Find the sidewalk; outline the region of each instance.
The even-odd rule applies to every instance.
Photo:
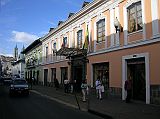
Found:
[[[159,119],[160,117],[160,106],[156,105],[148,105],[141,102],[138,102],[126,103],[120,99],[118,99],[111,97],[107,96],[109,97],[104,96],[103,100],[100,100],[96,99],[96,97],[93,92],[90,94],[89,98],[89,102],[82,102],[82,99],[81,94],[76,94],[76,96],[74,94],[64,93],[63,89],[54,90],[56,89],[53,87],[35,86],[33,86],[32,92],[39,94],[50,99],[54,100],[58,102],[78,109],[78,107],[76,99],[77,97],[81,111],[87,111],[100,115],[104,117],[108,117],[108,119],[112,117],[114,119],[155,119]]]

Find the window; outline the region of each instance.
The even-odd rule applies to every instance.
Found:
[[[97,24],[97,42],[100,42],[105,40],[105,19],[102,19],[98,21]]]
[[[56,43],[53,43],[53,50],[52,48],[53,52],[53,56],[57,55],[56,54]]]
[[[63,41],[62,47],[67,47],[67,37],[65,37],[64,36]]]
[[[48,47],[46,47],[46,59],[48,56]]]
[[[56,49],[56,43],[53,43],[53,49]]]
[[[77,46],[78,48],[82,48],[82,30],[79,30],[77,33]]]
[[[129,7],[128,8],[127,10],[128,14],[128,31],[129,33],[143,29],[142,28],[142,24],[143,26],[142,21],[142,13],[141,2],[138,2],[133,4]]]

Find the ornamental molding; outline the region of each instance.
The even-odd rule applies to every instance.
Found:
[[[140,2],[142,0],[128,0],[125,6],[124,4],[125,9],[126,8],[133,4],[137,2]]]

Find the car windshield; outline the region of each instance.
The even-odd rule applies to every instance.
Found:
[[[13,83],[13,84],[18,85],[22,85],[26,84],[26,81],[24,80],[15,80]]]

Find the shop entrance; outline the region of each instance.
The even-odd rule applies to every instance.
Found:
[[[39,82],[39,69],[37,72],[36,84],[40,83]]]
[[[100,79],[105,89],[105,90],[109,90],[109,62],[101,62],[103,63],[99,63],[93,64],[93,87],[95,87],[95,82],[98,76],[99,78],[100,76]]]
[[[69,80],[68,77],[68,67],[61,67],[61,84],[64,85],[64,80],[67,80],[65,79]]]
[[[140,58],[128,59],[127,62],[127,79],[130,75],[131,76],[132,82],[132,99],[136,100],[145,101],[146,99],[146,79],[145,75],[146,77],[145,72],[145,58],[143,57],[144,58]]]
[[[81,56],[77,57],[79,56],[75,57],[72,59],[71,66],[71,72],[72,82],[73,80],[75,84],[74,89],[75,91],[80,92],[81,90],[82,79],[83,80],[85,80],[86,76],[85,78],[86,74],[86,58],[84,57],[79,57]]]
[[[48,72],[48,69],[44,69],[44,86],[47,86]]]
[[[81,90],[82,76],[83,72],[82,74],[82,67],[80,66],[76,66],[75,69],[75,74],[74,79],[75,77],[77,89],[75,89],[79,92]]]
[[[51,68],[51,82],[53,86],[54,80],[56,77],[56,68]]]
[[[81,85],[83,77],[82,78],[83,73],[82,70],[82,66],[74,66],[74,72],[73,70],[74,74],[74,80],[76,80],[76,84],[75,88],[77,89],[74,89],[78,92],[81,91]]]

